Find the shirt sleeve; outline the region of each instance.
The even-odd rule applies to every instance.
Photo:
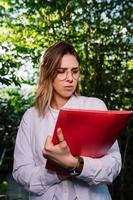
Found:
[[[89,184],[90,185],[96,185],[102,183],[108,183],[106,184],[112,183],[119,173],[121,168],[121,156],[119,150],[118,144],[116,141],[113,146],[111,148],[106,155],[100,158],[96,159],[88,157],[83,157],[84,159],[84,166],[82,171],[78,178],[83,180]]]
[[[45,193],[49,188],[50,187],[60,182],[60,180],[57,176],[55,172],[50,172],[46,170],[44,165],[37,166],[35,163],[32,151],[32,148],[33,144],[31,144],[31,117],[32,117],[30,112],[28,110],[24,115],[21,121],[19,129],[17,135],[14,153],[14,154],[13,175],[14,179],[20,184],[28,191],[29,191],[38,195],[41,195]]]

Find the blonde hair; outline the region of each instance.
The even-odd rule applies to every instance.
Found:
[[[53,81],[56,76],[56,71],[59,66],[60,68],[62,58],[65,54],[69,54],[74,55],[79,63],[80,64],[79,58],[77,53],[72,45],[66,42],[59,42],[57,43],[56,43],[47,49],[45,53],[40,61],[40,71],[38,85],[36,92],[35,106],[38,112],[39,116],[44,115],[46,112],[50,104],[52,98],[53,90]],[[78,94],[78,84],[75,93],[76,94]]]

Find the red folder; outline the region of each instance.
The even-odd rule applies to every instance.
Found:
[[[130,117],[132,116],[133,112],[131,111],[115,111],[111,110],[105,111],[91,110],[69,109],[64,109],[60,110],[58,118],[56,123],[52,141],[54,145],[58,144],[57,131],[59,127],[61,128],[65,139],[70,149],[73,156],[85,156],[94,158],[98,158],[104,156],[115,141],[123,128],[125,127]],[[52,163],[48,160],[45,167],[50,170],[65,174],[63,168],[56,166]]]

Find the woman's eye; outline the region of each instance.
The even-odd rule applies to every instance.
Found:
[[[75,74],[79,72],[79,70],[73,70],[74,75]]]
[[[65,73],[65,71],[63,70],[57,70],[57,73]]]

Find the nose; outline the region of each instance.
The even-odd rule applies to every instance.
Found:
[[[73,80],[73,74],[70,70],[70,72],[67,72],[67,75],[66,80],[70,82],[74,81]]]

